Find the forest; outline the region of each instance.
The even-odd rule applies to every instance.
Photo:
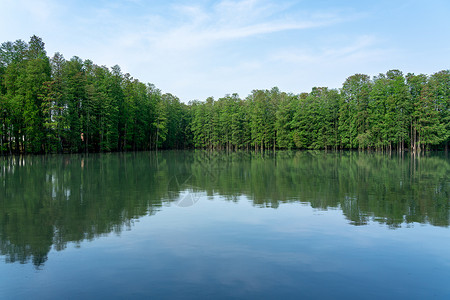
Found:
[[[51,57],[47,56],[43,39],[33,35],[28,43],[22,40],[3,42],[0,48],[0,154],[105,152],[193,148],[215,150],[230,150],[323,149],[327,150],[352,149],[382,151],[410,151],[415,153],[428,150],[448,150],[450,137],[450,70],[443,70],[430,75],[403,74],[400,70],[391,70],[373,77],[358,73],[347,78],[340,89],[330,89],[326,87],[315,87],[308,93],[295,94],[282,92],[276,86],[270,90],[254,90],[244,99],[232,93],[216,100],[211,97],[203,101],[194,100],[186,104],[173,94],[161,92],[154,84],[140,82],[127,73],[123,74],[118,65],[109,68],[75,56],[68,60],[58,51]]]

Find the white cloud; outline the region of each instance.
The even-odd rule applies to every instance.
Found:
[[[271,38],[280,33],[293,34],[315,28],[324,28],[344,21],[352,16],[342,17],[339,13],[329,12],[314,13],[307,11],[291,10],[291,5],[259,0],[248,1],[221,1],[209,7],[204,5],[175,5],[163,16],[153,12],[139,17],[141,21],[134,25],[120,27],[114,40],[116,48],[108,59],[122,65],[128,66],[128,71],[139,79],[153,82],[164,91],[168,91],[180,96],[182,100],[203,99],[212,95],[219,97],[227,93],[238,92],[245,97],[253,88],[261,88],[270,83],[275,73],[260,72],[262,68],[275,69],[269,55],[273,48],[278,49],[287,46],[272,44]],[[257,45],[262,41],[266,41],[261,49]],[[105,52],[111,45],[104,45]],[[291,42],[296,42],[295,36]]]
[[[275,73],[280,74],[276,79],[273,85],[277,85],[283,90],[296,93],[303,92],[309,92],[313,86],[325,86],[331,88],[340,88],[347,77],[357,73],[363,73],[371,76],[376,75],[381,72],[385,72],[394,67],[390,64],[399,56],[399,52],[394,48],[386,47],[384,40],[371,35],[364,35],[355,37],[351,36],[345,37],[339,37],[339,42],[334,40],[328,44],[324,43],[320,43],[314,47],[303,47],[283,49],[276,51],[271,55],[267,64],[275,66]]]
[[[27,38],[35,33],[43,38],[50,56],[58,50],[68,59],[74,55],[93,60],[95,64],[111,66],[119,63],[123,71],[144,82],[151,82],[164,91],[173,93],[185,101],[196,99],[204,100],[208,96],[220,97],[227,93],[237,92],[244,97],[255,88],[270,88],[275,85],[288,91],[304,90],[320,83],[329,83],[332,75],[341,83],[349,73],[362,65],[368,66],[375,61],[382,60],[389,49],[381,46],[387,44],[372,33],[337,33],[343,36],[336,36],[336,29],[347,23],[354,24],[362,20],[361,12],[328,8],[312,9],[308,2],[256,0],[235,1],[225,0],[213,2],[201,0],[189,5],[173,4],[166,2],[150,2],[138,0],[118,1],[95,1],[75,6],[55,0],[32,1],[28,0],[0,0],[5,9],[0,11],[0,35],[8,40]],[[337,74],[337,69],[341,69],[345,74]],[[366,72],[363,67],[358,72]]]
[[[380,42],[375,36],[363,35],[352,39],[346,38],[344,45],[323,46],[318,49],[312,48],[305,48],[283,49],[274,53],[271,58],[276,62],[287,63],[293,63],[297,64],[306,63],[310,64],[324,62],[343,62],[354,61],[357,57],[358,59],[375,60],[379,59],[392,50],[379,48]]]
[[[54,10],[56,5],[51,1],[43,0],[39,1],[27,0],[3,0],[1,4],[1,11],[3,11],[2,17],[9,17],[9,19],[14,19],[18,14],[23,13],[29,18],[40,23],[48,21]]]
[[[290,30],[299,30],[330,25],[342,20],[336,15],[324,14],[320,15],[292,14],[285,12],[286,6],[279,7],[259,1],[253,0],[238,2],[222,1],[209,10],[201,6],[176,6],[177,16],[181,21],[173,24],[171,20],[162,26],[152,29],[142,31],[140,40],[146,40],[154,46],[164,50],[172,50],[183,51],[195,48],[209,47],[218,42],[241,39],[261,35]],[[280,16],[276,14],[281,10],[285,13]]]

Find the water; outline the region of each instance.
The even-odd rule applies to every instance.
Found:
[[[231,298],[342,299],[450,299],[450,159],[443,153],[417,158],[350,152],[334,153],[317,152],[237,153],[229,154],[185,151],[114,154],[39,156],[0,158],[0,299],[59,299],[138,298],[227,299]]]

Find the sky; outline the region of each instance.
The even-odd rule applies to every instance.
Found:
[[[60,51],[67,60],[75,56],[109,67],[119,65],[122,71],[145,83],[152,83],[164,93],[171,93],[186,103],[191,100],[203,100],[211,96],[217,99],[228,94],[238,93],[244,99],[255,89],[270,89],[276,86],[282,91],[297,94],[311,91],[312,87],[340,88],[345,79],[354,74],[360,73],[374,76],[392,69],[400,69],[403,73],[428,74],[450,69],[450,0],[383,0],[375,1],[355,0],[305,0],[301,1],[269,0],[223,0],[219,1],[197,0],[192,1],[158,0],[153,1],[135,0],[0,0],[0,43],[20,39],[28,42],[32,34],[42,37],[49,57]]]

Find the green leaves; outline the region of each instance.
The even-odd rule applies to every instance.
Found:
[[[227,95],[217,100],[211,97],[202,102],[197,100],[187,105],[170,93],[163,94],[154,85],[142,83],[121,71],[118,64],[110,68],[96,65],[90,60],[83,60],[76,56],[67,61],[57,52],[51,60],[47,57],[44,41],[33,35],[28,43],[20,41],[1,43],[0,51],[0,152],[7,153],[91,152],[189,148],[190,147],[224,150],[249,149],[261,150],[276,149],[370,149],[388,151],[409,149],[417,152],[426,148],[448,149],[450,138],[450,71],[441,71],[430,76],[409,74],[405,76],[398,70],[392,70],[372,78],[363,74],[355,74],[346,79],[340,90],[314,87],[311,92],[298,95],[282,93],[276,86],[270,90],[255,90],[243,100],[237,94]]]

